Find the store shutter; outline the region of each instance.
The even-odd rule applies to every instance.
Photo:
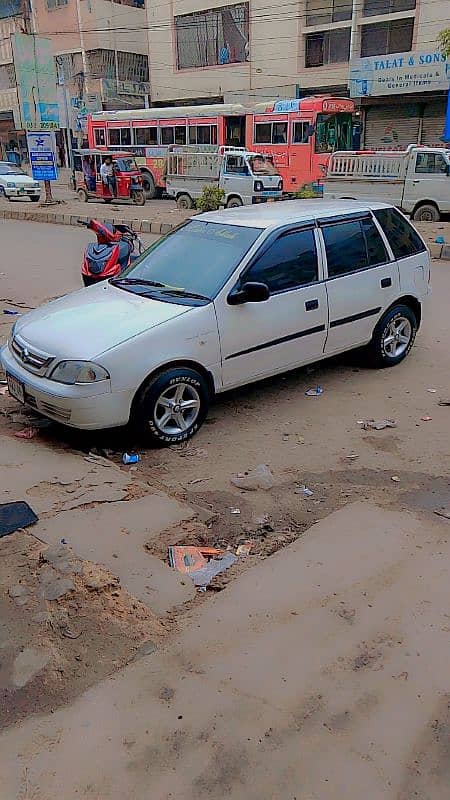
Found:
[[[418,142],[419,131],[420,109],[418,104],[372,106],[367,108],[365,118],[364,145],[366,149],[403,149],[409,144]]]
[[[440,138],[443,134],[445,124],[446,108],[446,98],[437,98],[428,102],[425,106],[424,111],[421,143],[430,146],[445,146]]]

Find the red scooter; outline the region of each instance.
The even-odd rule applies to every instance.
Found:
[[[142,253],[143,247],[140,238],[128,225],[104,223],[94,219],[88,221],[78,220],[78,223],[93,231],[97,237],[97,243],[89,243],[85,249],[82,270],[82,279],[85,287],[110,278],[116,277],[124,270]]]

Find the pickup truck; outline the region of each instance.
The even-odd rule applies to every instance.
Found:
[[[324,184],[324,197],[388,202],[410,215],[414,220],[439,222],[442,214],[450,213],[450,149],[410,145],[403,151],[340,151],[333,153],[330,157]]]

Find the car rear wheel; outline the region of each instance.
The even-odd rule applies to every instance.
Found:
[[[189,210],[193,208],[193,200],[188,194],[184,193],[177,197],[177,206],[179,210]]]
[[[227,209],[241,207],[243,204],[242,200],[238,197],[233,197],[228,200],[226,207],[229,208]]]
[[[415,221],[438,222],[440,219],[440,213],[437,207],[430,203],[431,204],[424,204],[420,206],[414,211],[413,218]]]
[[[174,367],[161,372],[146,383],[139,392],[134,403],[132,422],[151,442],[166,446],[187,440],[194,436],[204,422],[209,408],[210,394],[207,382],[203,376],[195,370],[187,367]]]
[[[394,366],[402,361],[409,353],[414,343],[418,327],[418,322],[415,314],[409,306],[399,304],[386,312],[377,325],[374,331],[371,343],[368,348],[370,357],[374,366],[381,367],[387,367]]]

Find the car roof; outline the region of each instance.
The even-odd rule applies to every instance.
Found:
[[[368,202],[352,200],[325,200],[321,198],[307,200],[292,200],[252,205],[212,212],[205,213],[194,218],[210,222],[259,228],[270,228],[292,223],[310,221],[318,218],[339,216],[383,208],[392,208],[391,204],[379,202]]]

